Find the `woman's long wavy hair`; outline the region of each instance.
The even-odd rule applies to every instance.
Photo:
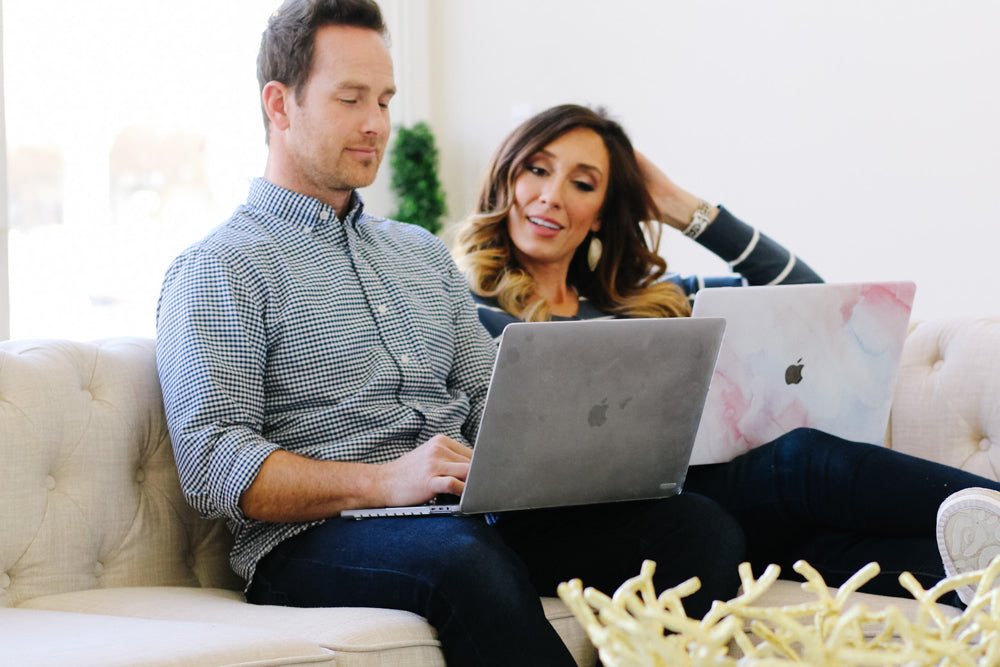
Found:
[[[544,321],[551,318],[548,303],[535,297],[535,279],[516,261],[508,229],[508,215],[514,203],[514,184],[533,155],[572,129],[587,128],[600,135],[609,155],[609,182],[600,214],[601,227],[597,235],[603,243],[603,256],[593,272],[589,270],[586,257],[590,236],[578,247],[570,265],[568,282],[599,308],[621,317],[670,317],[690,315],[688,299],[674,283],[660,280],[666,271],[666,261],[658,255],[660,225],[652,222],[659,216],[640,171],[631,142],[621,126],[602,111],[570,104],[552,107],[525,121],[509,135],[494,155],[475,209],[459,229],[455,251],[459,263],[467,274],[473,291],[482,296],[496,298],[503,309],[525,321]]]

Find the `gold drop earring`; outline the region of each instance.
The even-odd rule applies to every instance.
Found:
[[[591,238],[588,248],[587,255],[587,260],[588,266],[591,272],[595,271],[601,259],[603,252],[603,242],[597,237],[596,232]]]

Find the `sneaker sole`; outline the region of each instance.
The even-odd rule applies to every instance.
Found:
[[[972,488],[960,491],[946,499],[938,511],[936,536],[946,575],[951,576],[984,570],[1000,552],[1000,494],[987,489]],[[968,605],[976,592],[972,585],[958,588],[958,595]]]

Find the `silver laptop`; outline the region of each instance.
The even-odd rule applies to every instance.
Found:
[[[798,427],[815,428],[850,440],[879,444],[884,440],[899,363],[916,289],[911,281],[701,289],[696,296],[693,316],[725,317],[728,324],[690,463],[694,464],[725,462]]]
[[[681,318],[528,323],[509,324],[502,335],[464,491],[458,503],[344,511],[345,518],[481,513],[668,497],[681,491],[702,410],[726,324],[721,318]]]

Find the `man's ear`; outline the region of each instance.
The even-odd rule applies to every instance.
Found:
[[[292,91],[280,81],[269,81],[264,87],[261,94],[263,107],[269,119],[272,129],[282,131],[288,128],[289,122],[286,109],[293,103],[291,96]]]

